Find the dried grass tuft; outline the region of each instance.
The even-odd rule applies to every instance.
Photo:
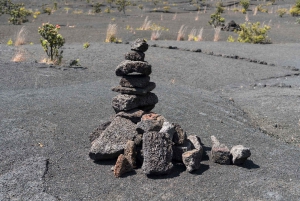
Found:
[[[16,38],[15,45],[16,46],[24,45],[26,41],[25,39],[27,34],[27,30],[26,30],[25,26],[23,26],[18,33]]]
[[[197,40],[195,41],[202,41],[203,39],[203,26],[199,31],[198,35],[197,36]]]
[[[178,33],[177,37],[177,41],[183,41],[184,39],[187,28],[185,25],[182,25],[179,30]]]
[[[151,27],[151,20],[148,20],[148,16],[146,16],[146,17],[143,24],[140,28],[140,30],[149,30]]]
[[[256,16],[258,11],[258,7],[257,6],[254,8],[253,15]]]
[[[26,51],[24,49],[20,48],[18,48],[16,52],[11,61],[16,62],[22,62],[26,61]]]
[[[154,31],[153,31],[151,35],[151,40],[158,40],[160,37],[162,32],[158,30]]]
[[[172,20],[176,20],[177,16],[177,13],[175,13],[172,19]]]
[[[194,28],[193,28],[188,36],[188,41],[195,41],[196,37],[197,30]]]
[[[214,29],[215,33],[214,34],[214,40],[212,41],[216,42],[219,41],[220,37],[221,28],[219,27],[215,28]]]
[[[109,43],[110,42],[116,42],[117,38],[116,39],[117,29],[117,25],[115,24],[109,24],[107,30],[105,42]]]

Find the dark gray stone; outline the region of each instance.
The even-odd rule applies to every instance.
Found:
[[[230,152],[230,153],[232,157],[232,164],[236,165],[240,165],[244,163],[247,159],[247,158],[251,156],[251,152],[249,148],[247,148],[242,145],[237,145],[233,147],[232,148]]]
[[[141,121],[141,117],[146,113],[144,110],[138,109],[134,109],[132,110],[126,111],[122,111],[116,114],[116,116],[118,116],[128,119],[130,119],[132,122],[137,123]]]
[[[185,140],[185,142],[181,145],[174,145],[172,146],[173,152],[173,158],[171,159],[182,162],[182,154],[188,151],[192,150],[192,144],[189,140]]]
[[[134,87],[135,88],[128,87],[124,87],[120,86],[114,87],[113,86],[112,91],[118,92],[124,94],[129,94],[140,95],[144,95],[153,90],[156,86],[157,85],[153,82],[150,82],[149,85],[144,88],[140,88]]]
[[[92,142],[99,137],[106,128],[110,125],[111,121],[108,121],[100,125],[91,133],[89,137],[90,141],[91,142]]]
[[[120,81],[120,85],[124,87],[137,87],[142,88],[146,87],[149,83],[150,79],[150,77],[146,75],[123,75]]]
[[[154,105],[158,102],[158,97],[153,93],[150,92],[145,95],[142,96],[138,95],[134,95],[120,94],[113,98],[112,102],[112,106],[117,113],[121,111],[126,111],[141,107],[147,106]]]
[[[145,55],[143,52],[137,51],[130,51],[132,52],[128,52],[125,54],[125,58],[126,60],[137,61],[144,61]]]
[[[182,154],[182,158],[183,162],[186,167],[188,172],[191,172],[200,168],[201,164],[202,154],[203,154],[200,150],[196,149],[192,149],[194,150],[188,151]]]
[[[230,152],[228,148],[228,147],[223,144],[220,144],[220,143],[215,136],[211,136],[212,143],[211,156],[211,160],[216,163],[227,165],[231,164],[230,163]]]
[[[126,157],[122,154],[120,154],[116,162],[116,165],[114,167],[114,173],[115,177],[119,177],[123,175],[123,174],[128,172],[133,171],[133,167],[132,166]]]
[[[134,141],[136,146],[138,147],[142,147],[142,143],[143,135],[141,134],[137,134],[139,135],[135,136]]]
[[[154,132],[148,132],[144,133],[143,138],[143,153],[144,159],[142,168],[144,173],[148,175],[157,175],[168,174],[171,170],[173,166],[172,161],[171,163],[172,157],[172,142],[168,133],[160,133],[156,132],[152,131]]]
[[[151,65],[146,62],[140,61],[134,61],[124,60],[126,61],[121,62],[117,67],[115,71],[117,76],[122,76],[127,75],[133,73],[138,73],[144,75],[150,75],[152,71],[151,69]]]
[[[148,48],[148,46],[147,42],[143,39],[138,38],[138,39],[135,40],[131,45],[131,50],[141,51],[142,52],[146,52]]]
[[[125,147],[128,140],[133,140],[134,137],[138,134],[136,131],[136,126],[133,122],[128,119],[120,117],[115,117],[111,123],[105,130],[101,135],[101,136],[92,142],[92,147],[91,147],[89,155],[91,159],[96,160],[100,160],[117,158],[121,153],[123,153]]]
[[[201,143],[201,139],[197,136],[195,135],[191,135],[186,138],[189,140],[190,140],[193,146],[192,148],[194,149],[198,149],[198,150],[202,149]]]
[[[148,114],[143,115],[141,120],[138,124],[137,122],[137,132],[142,134],[142,133],[150,131],[157,131],[157,132],[161,130],[163,124],[165,119],[164,117],[158,114],[152,113]]]
[[[175,128],[175,132],[173,137],[173,141],[176,145],[180,145],[184,143],[184,142],[187,138],[186,132],[184,131],[183,130],[180,126],[179,124],[174,124]]]

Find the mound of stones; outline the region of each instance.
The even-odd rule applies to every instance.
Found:
[[[235,21],[231,20],[231,21],[226,24],[228,25],[226,25],[221,28],[221,30],[225,31],[229,31],[231,32],[236,31],[240,31],[241,29],[239,25],[239,23],[238,25]]]

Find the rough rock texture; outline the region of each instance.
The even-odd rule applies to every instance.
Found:
[[[127,52],[125,55],[125,59],[127,60],[136,61],[144,61],[145,55],[143,52],[137,51],[129,51],[131,52]]]
[[[186,138],[189,140],[190,140],[193,146],[192,148],[194,149],[198,149],[198,150],[202,149],[201,142],[201,140],[198,136],[194,135],[190,135]]]
[[[154,105],[158,102],[158,97],[153,93],[150,92],[143,96],[134,95],[120,94],[113,98],[112,102],[112,106],[116,112],[132,110],[133,109],[145,106]]]
[[[134,141],[129,140],[126,144],[124,151],[124,155],[128,160],[128,161],[134,169],[135,167],[136,169],[136,155],[137,155],[135,143]]]
[[[164,121],[164,122],[160,131],[158,132],[164,132],[169,134],[171,139],[173,140],[173,136],[175,132],[175,128],[174,124],[167,121]]]
[[[180,145],[174,145],[172,146],[173,152],[173,160],[180,161],[181,163],[182,159],[182,154],[190,150],[192,150],[192,144],[189,140],[185,140],[184,144]]]
[[[90,141],[91,142],[92,142],[99,137],[106,128],[110,125],[111,121],[108,121],[100,125],[91,133],[89,137]]]
[[[238,31],[241,30],[239,25],[238,24],[237,25],[235,21],[231,20],[227,25],[221,28],[221,30],[226,31],[231,31],[232,32],[236,30]]]
[[[179,124],[175,124],[174,127],[175,125],[175,129],[176,133],[175,131],[173,138],[173,142],[177,145],[180,145],[184,143],[184,142],[187,138],[186,132],[184,131],[183,130],[180,126]]]
[[[148,46],[147,42],[143,39],[138,38],[138,39],[134,41],[131,45],[131,50],[139,51],[144,52],[146,52],[148,48]]]
[[[160,131],[165,120],[166,119],[162,116],[158,114],[152,113],[148,114],[146,114],[142,116],[141,120],[138,124],[137,122],[137,132],[142,134],[142,133],[150,131]],[[171,136],[170,137],[171,139]]]
[[[183,162],[186,167],[188,172],[193,172],[191,171],[196,170],[200,168],[201,164],[202,154],[200,150],[194,149],[190,151],[188,151],[182,154],[182,158]]]
[[[137,122],[141,121],[141,117],[145,114],[145,111],[144,110],[136,109],[132,109],[134,110],[125,111],[127,112],[123,111],[122,111],[116,114],[116,116],[122,117],[130,120],[135,123],[139,123]]]
[[[232,157],[232,163],[235,165],[239,165],[244,163],[247,159],[247,158],[251,156],[251,154],[250,149],[245,147],[242,145],[237,145],[233,147],[232,148],[230,152],[230,153]]]
[[[118,92],[124,94],[129,94],[144,95],[153,90],[156,86],[157,85],[153,82],[150,82],[145,88],[129,87],[124,87],[120,86],[114,87],[113,86],[112,91]]]
[[[155,175],[168,174],[171,170],[173,166],[172,161],[171,163],[172,157],[172,142],[168,133],[148,132],[143,134],[143,153],[144,159],[142,168],[144,173],[148,175]]]
[[[137,73],[145,75],[150,75],[152,71],[151,69],[151,65],[146,62],[138,61],[132,61],[126,60],[122,62],[117,66],[117,67],[115,71],[117,76],[122,76],[127,75],[131,73]]]
[[[211,156],[211,160],[216,163],[228,165],[230,164],[230,152],[228,148],[228,147],[223,144],[220,144],[220,143],[215,136],[211,136],[212,143]]]
[[[134,137],[138,134],[136,131],[136,124],[135,124],[126,118],[116,117],[102,134],[100,137],[93,141],[90,151],[89,155],[91,159],[96,160],[111,159],[115,158],[119,156],[119,154],[123,153],[125,146],[128,140],[133,140]]]
[[[129,172],[133,170],[133,168],[127,158],[122,154],[120,154],[117,160],[116,164],[114,168],[114,173],[115,177],[119,177],[124,174],[124,173]]]
[[[136,146],[138,147],[142,147],[142,142],[143,142],[142,138],[143,140],[143,135],[141,134],[137,134],[139,135],[135,136],[134,141]]]
[[[124,75],[121,79],[120,81],[120,85],[124,87],[136,87],[143,88],[147,86],[148,85],[150,81],[150,77],[146,75]]]

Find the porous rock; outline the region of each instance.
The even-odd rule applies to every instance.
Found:
[[[90,135],[89,138],[90,142],[92,142],[99,137],[106,128],[110,125],[111,121],[108,121],[104,123],[99,125]]]
[[[220,143],[215,136],[211,136],[212,143],[211,156],[211,160],[216,163],[228,165],[230,164],[230,152],[227,146],[223,144]]]
[[[184,143],[184,142],[187,138],[186,132],[184,131],[183,130],[180,126],[179,124],[174,124],[175,128],[175,132],[173,137],[173,141],[176,145],[180,145]]]
[[[173,158],[171,159],[182,162],[182,154],[188,151],[192,150],[192,144],[189,140],[185,140],[183,144],[181,145],[174,145],[172,146],[173,152]]]
[[[141,121],[137,123],[137,132],[142,134],[142,133],[150,131],[160,131],[164,122],[165,118],[159,114],[151,113],[150,114],[146,114],[142,116]]]
[[[244,163],[247,159],[247,158],[251,156],[251,152],[249,148],[247,148],[242,145],[237,145],[233,147],[232,148],[230,152],[230,153],[232,157],[232,163],[235,165],[239,165]]]
[[[174,124],[169,122],[165,120],[160,131],[158,132],[164,132],[169,134],[171,139],[173,139],[173,136],[175,132],[175,126]]]
[[[143,142],[142,138],[143,140],[143,135],[142,134],[138,134],[136,137],[135,135],[134,142],[137,147],[142,147],[142,142]]]
[[[158,97],[153,93],[150,92],[145,95],[142,96],[136,95],[120,94],[114,97],[112,101],[112,106],[116,112],[117,113],[121,111],[126,111],[141,107],[145,106],[154,105],[158,102]]]
[[[129,142],[128,140],[124,149],[124,155],[133,168],[136,168],[136,155],[137,155],[135,143],[134,141],[129,140]]]
[[[148,46],[147,42],[143,39],[138,38],[138,39],[135,40],[131,45],[131,50],[139,51],[144,52],[146,52],[148,48]]]
[[[132,61],[126,60],[122,62],[117,66],[117,67],[115,71],[117,76],[122,76],[127,75],[131,73],[138,73],[144,75],[150,75],[152,71],[151,69],[151,65],[146,62],[140,61]]]
[[[124,94],[129,94],[142,95],[146,94],[151,91],[156,87],[156,84],[153,82],[149,82],[148,86],[144,87],[146,88],[129,87],[124,87],[120,86],[114,87],[113,86],[112,91],[118,92]]]
[[[194,135],[190,135],[186,138],[189,140],[190,140],[193,146],[193,149],[198,149],[198,150],[202,149],[201,142],[201,140],[198,136]]]
[[[100,160],[118,158],[119,154],[123,153],[125,146],[128,140],[132,140],[138,133],[136,131],[136,126],[133,122],[128,119],[120,117],[115,117],[109,126],[103,132],[100,137],[93,141],[89,154],[90,158],[94,160]]]
[[[134,109],[132,110],[126,111],[122,111],[116,114],[116,116],[117,116],[128,119],[135,123],[139,123],[137,122],[141,121],[141,117],[145,114],[145,111],[140,109]]]
[[[136,87],[143,88],[147,86],[149,84],[150,78],[148,75],[123,75],[120,81],[120,85],[124,87]]]
[[[148,132],[144,133],[143,138],[143,153],[144,159],[142,168],[144,173],[148,175],[157,175],[168,174],[171,170],[173,166],[172,161],[171,163],[172,157],[172,142],[168,133],[162,133],[151,131],[153,132]]]
[[[116,162],[116,164],[114,168],[114,173],[115,177],[119,177],[125,173],[128,172],[133,171],[133,168],[127,158],[122,154],[120,154]]]
[[[129,51],[131,52],[127,52],[125,55],[125,59],[127,60],[136,61],[144,61],[145,55],[143,52],[137,51]]]
[[[183,162],[186,167],[188,172],[191,172],[200,168],[201,165],[202,153],[200,150],[194,149],[190,151],[188,151],[182,154],[182,158]]]

